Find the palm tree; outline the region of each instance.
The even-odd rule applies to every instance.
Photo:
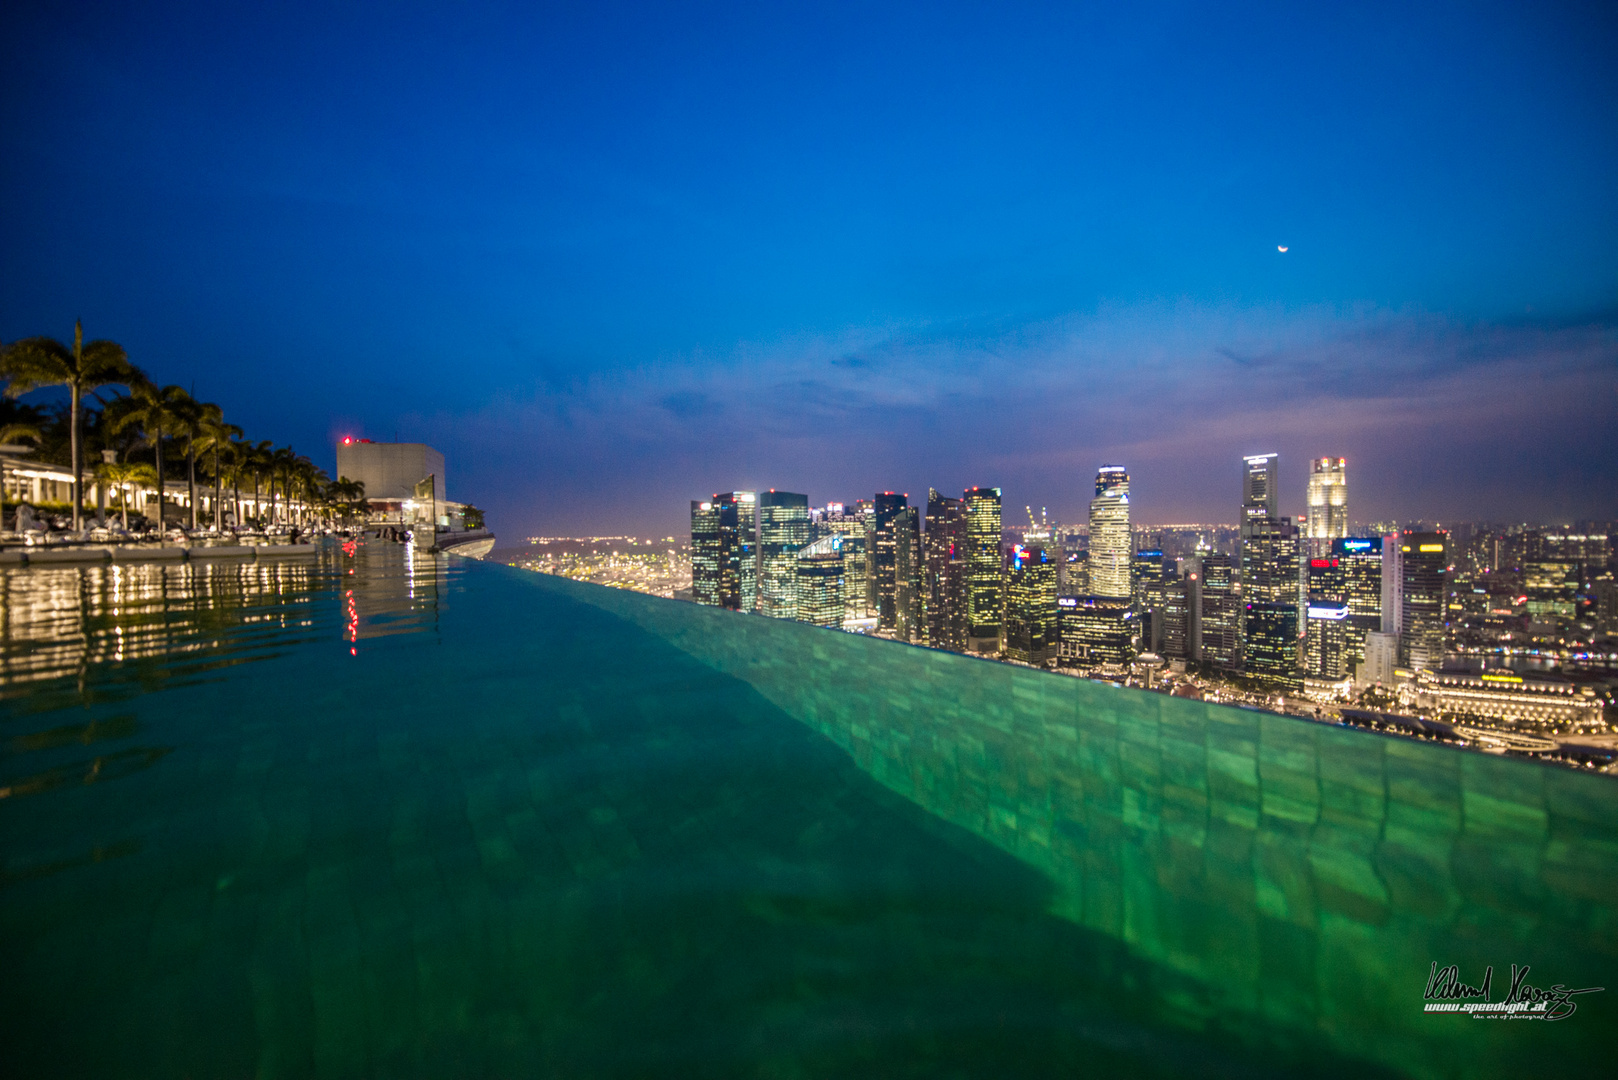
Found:
[[[190,400],[189,396],[181,387],[172,385],[159,388],[143,379],[131,385],[131,396],[107,408],[117,414],[108,424],[114,433],[130,427],[138,427],[155,452],[158,505],[157,525],[160,533],[164,526],[163,508],[166,500],[163,439],[174,435],[181,429]]]
[[[255,444],[244,444],[243,465],[253,477],[253,484],[255,516],[260,521],[260,527],[267,526],[261,507],[260,496],[260,486],[269,468],[272,444],[268,441],[261,441]]]
[[[82,400],[85,393],[110,385],[131,386],[145,377],[129,361],[123,347],[110,340],[98,340],[84,344],[81,323],[76,321],[72,349],[51,338],[40,336],[14,342],[0,354],[0,375],[9,380],[4,394],[14,398],[46,386],[67,386],[70,394],[69,426],[71,467],[73,473],[72,522],[74,530],[81,528],[82,484]]]
[[[214,530],[222,530],[221,485],[222,481],[221,464],[221,453],[229,455],[237,444],[233,440],[244,434],[239,427],[224,422],[221,408],[217,404],[208,403],[201,406],[200,433],[197,440],[197,450],[212,454],[212,473],[214,480]]]
[[[189,530],[194,532],[197,528],[197,512],[195,462],[197,441],[202,432],[203,405],[187,394],[176,403],[176,425],[175,434],[185,438],[186,444],[188,508],[189,512]]]
[[[128,530],[128,508],[130,489],[133,484],[155,483],[156,474],[153,468],[143,463],[115,463],[102,464],[97,471],[103,483],[114,487],[118,491],[123,529]]]

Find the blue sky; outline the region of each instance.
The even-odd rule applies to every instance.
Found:
[[[1618,24],[1607,5],[959,5],[10,5],[0,15],[0,339],[85,329],[118,340],[158,378],[194,387],[257,437],[293,443],[330,468],[338,435],[429,440],[448,454],[451,494],[487,506],[503,534],[682,529],[688,498],[747,485],[805,491],[816,501],[982,483],[1078,521],[1099,463],[1129,465],[1142,520],[1234,520],[1242,453],[1282,452],[1285,511],[1300,508],[1308,455],[1349,457],[1352,517],[1611,517],[1618,498]]]

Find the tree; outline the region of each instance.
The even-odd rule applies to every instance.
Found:
[[[153,468],[143,463],[115,463],[104,464],[96,471],[103,483],[113,486],[118,493],[123,527],[126,531],[128,527],[128,506],[130,489],[134,484],[155,483],[156,474]]]
[[[181,428],[190,400],[189,396],[181,387],[172,385],[159,388],[143,379],[131,385],[131,395],[107,408],[117,414],[108,424],[115,433],[131,427],[139,428],[145,440],[154,448],[158,511],[157,523],[160,531],[165,527],[163,510],[166,499],[163,440],[176,434]]]
[[[111,341],[99,340],[84,344],[81,323],[76,321],[72,349],[51,338],[40,336],[14,342],[0,354],[0,376],[7,379],[5,394],[14,398],[46,386],[67,386],[70,396],[69,417],[71,470],[73,474],[72,523],[75,530],[81,528],[82,488],[82,404],[86,393],[107,385],[131,386],[145,378],[129,361],[123,347]]]
[[[214,530],[222,530],[221,482],[221,457],[230,455],[238,444],[234,440],[240,438],[243,433],[239,427],[224,422],[221,408],[217,404],[208,403],[201,406],[200,432],[197,441],[198,451],[212,454],[212,473],[214,481]]]

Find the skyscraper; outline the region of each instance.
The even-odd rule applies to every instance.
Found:
[[[1401,609],[1399,659],[1402,665],[1415,670],[1437,669],[1444,656],[1447,594],[1447,534],[1441,532],[1419,533],[1406,532],[1400,538],[1399,547],[1401,567]]]
[[[897,625],[895,564],[896,556],[893,522],[895,518],[907,505],[907,496],[890,492],[875,494],[873,501],[873,514],[867,535],[874,540],[873,549],[874,557],[867,560],[873,569],[873,588],[879,629],[893,630]]]
[[[1096,495],[1090,505],[1088,568],[1091,595],[1128,599],[1131,595],[1130,566],[1132,547],[1129,519],[1129,477],[1122,466],[1103,466],[1098,471],[1095,482]]]
[[[966,520],[967,555],[965,573],[966,616],[968,647],[972,652],[994,654],[1000,650],[1003,612],[1002,577],[1002,513],[1000,488],[978,488],[966,489],[963,496]]]
[[[745,612],[757,611],[758,591],[758,543],[756,503],[756,492],[739,491],[714,497],[727,499],[734,507],[734,529],[730,561],[735,580],[734,588],[738,601],[736,605],[726,605]]]
[[[797,619],[814,625],[831,628],[842,628],[846,606],[843,594],[844,576],[843,535],[832,533],[796,551],[793,556],[795,572],[795,610]]]
[[[1382,537],[1350,537],[1332,541],[1331,557],[1337,560],[1342,573],[1342,599],[1348,606],[1348,614],[1345,620],[1345,662],[1351,674],[1365,659],[1365,648],[1368,634],[1381,631],[1383,570]]]
[[[1039,666],[1055,657],[1058,645],[1056,576],[1056,565],[1040,545],[1016,545],[1013,549],[1007,582],[1005,657]]]
[[[758,612],[771,618],[796,618],[797,552],[810,542],[808,499],[806,495],[771,490],[758,495]]]
[[[690,504],[691,518],[691,552],[694,602],[708,606],[720,606],[723,593],[723,569],[726,559],[721,530],[722,507],[713,500],[692,500]]]
[[[965,594],[966,538],[964,505],[962,500],[946,497],[929,488],[925,536],[925,580],[927,643],[933,647],[960,652],[966,650]]]
[[[1227,671],[1239,670],[1241,663],[1240,643],[1242,612],[1239,564],[1233,556],[1210,552],[1204,554],[1193,566],[1192,574],[1200,573],[1200,580],[1191,581],[1194,596],[1191,603],[1196,629],[1193,639],[1197,648],[1195,658]]]
[[[1348,536],[1346,498],[1346,459],[1325,457],[1312,460],[1307,492],[1307,538],[1312,541],[1328,541]],[[1310,553],[1316,556],[1324,554],[1316,549]]]
[[[920,521],[920,508],[906,506],[892,517],[894,572],[893,605],[894,609],[893,634],[898,640],[918,643],[924,640],[926,632]]]
[[[1254,455],[1244,459],[1241,535],[1242,668],[1250,674],[1285,690],[1300,686],[1300,610],[1304,581],[1300,571],[1298,537],[1290,518],[1278,516],[1278,455]]]
[[[713,495],[711,499],[691,502],[692,529],[693,597],[696,603],[736,610],[752,610],[747,591],[754,581],[753,513],[755,497],[749,491]]]

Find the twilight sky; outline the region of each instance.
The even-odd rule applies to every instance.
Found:
[[[338,436],[429,441],[447,454],[450,496],[484,505],[504,540],[541,533],[684,531],[689,498],[747,486],[804,491],[815,501],[998,483],[1009,507],[1046,505],[1065,521],[1081,521],[1098,464],[1129,466],[1137,521],[1236,521],[1241,454],[1281,453],[1284,513],[1300,512],[1309,455],[1348,457],[1351,517],[1545,519],[1618,516],[1618,15],[1610,4],[1297,5],[377,4],[61,4],[11,0],[0,12],[0,339],[85,330],[120,341],[160,381],[192,386],[255,437],[292,443],[330,470]]]

